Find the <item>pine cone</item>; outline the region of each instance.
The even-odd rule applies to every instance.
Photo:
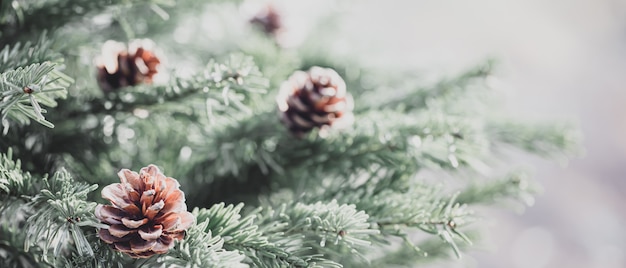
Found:
[[[257,14],[251,19],[250,18],[250,23],[260,26],[266,34],[277,36],[283,28],[281,16],[274,6],[268,5]]]
[[[335,128],[347,126],[353,122],[353,99],[346,91],[346,85],[344,81],[333,69],[318,67],[311,68],[308,72],[296,71],[287,81],[283,83],[277,98],[278,107],[281,114],[281,120],[291,132],[299,137],[315,128],[320,128],[322,136],[325,133],[327,128],[331,126]]]
[[[115,249],[136,258],[144,258],[157,254],[165,253],[174,246],[174,239],[180,240],[184,238],[186,230],[194,223],[195,219],[193,215],[187,211],[184,194],[179,188],[179,184],[175,179],[164,176],[156,166],[150,165],[141,169],[139,174],[124,168],[118,174],[122,183],[116,183],[106,186],[102,191],[102,197],[110,201],[113,205],[97,205],[95,215],[102,223],[109,225],[109,229],[100,229],[98,233],[100,239],[109,244]]]
[[[158,72],[157,68],[160,63],[159,59],[152,50],[153,44],[150,40],[137,40],[130,43],[128,51],[123,43],[109,40],[103,45],[102,54],[97,63],[97,81],[102,90],[108,92],[126,86],[133,86],[142,83],[151,83],[154,75]]]

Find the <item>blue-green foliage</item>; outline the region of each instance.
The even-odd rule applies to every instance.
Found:
[[[256,31],[240,16],[238,3],[215,1],[205,4],[198,1],[22,0],[0,2],[0,110],[3,134],[0,144],[0,260],[2,267],[386,267],[412,267],[430,259],[457,257],[478,237],[469,223],[480,224],[475,209],[485,205],[531,205],[538,186],[522,171],[489,174],[490,168],[500,162],[511,147],[562,160],[578,152],[579,135],[571,125],[526,123],[494,114],[496,93],[485,81],[495,65],[490,61],[434,83],[424,83],[413,70],[391,70],[368,66],[366,56],[339,54],[325,41],[334,38],[327,26],[295,48],[281,47],[280,41]],[[95,230],[104,227],[93,214],[96,203],[103,203],[97,189],[118,180],[115,175],[121,167],[136,170],[153,162],[179,183],[197,220],[168,253],[145,259],[133,259],[112,249],[98,238]],[[350,128],[295,137],[281,125],[275,103],[276,91],[291,72],[317,65],[334,68],[343,77],[355,100],[355,122]],[[135,37],[157,39],[165,80],[105,92],[98,89],[93,61],[103,41],[110,38],[125,42]]]

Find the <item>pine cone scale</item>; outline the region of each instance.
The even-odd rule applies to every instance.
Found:
[[[147,240],[155,240],[161,236],[162,234],[163,229],[162,225],[156,225],[151,228],[150,228],[146,226],[146,227],[139,229],[138,233],[142,239]]]
[[[115,206],[119,208],[125,212],[132,215],[136,215],[140,213],[140,209],[130,199],[126,194],[124,187],[119,183],[114,183],[103,188],[102,193],[102,197],[109,201]]]
[[[292,98],[287,101],[287,103],[289,106],[294,108],[299,111],[303,112],[307,112],[308,110],[308,109],[307,105],[304,104],[301,99],[297,98]]]
[[[157,176],[160,171],[159,170],[156,166],[152,165],[149,165],[151,166],[141,168],[139,173],[140,175],[140,179],[145,183],[146,187],[151,187],[152,185],[157,179]],[[162,179],[164,177],[159,177],[158,179]]]
[[[318,124],[330,124],[332,119],[331,115],[327,115],[321,116],[314,114],[313,114],[310,116],[313,121]]]
[[[145,214],[149,207],[153,205],[155,190],[151,189],[151,190],[144,191],[139,201],[142,212]]]
[[[128,185],[132,186],[130,188],[137,191],[142,190],[143,192],[141,181],[139,177],[138,173],[131,171],[127,169],[123,169],[117,174],[121,181],[123,185]]]
[[[163,224],[163,229],[168,232],[174,232],[188,228],[193,222],[193,218],[186,215],[179,215],[173,212],[164,215],[158,220]]]
[[[189,214],[185,214],[179,215],[180,220],[181,220],[179,224],[175,229],[177,232],[182,232],[190,227],[194,223],[195,219],[194,215],[190,213]]]
[[[303,118],[296,114],[295,114],[290,118],[295,124],[295,125],[306,129],[313,128],[315,125],[311,122]],[[289,125],[294,125],[293,123]]]
[[[327,101],[338,98],[339,100],[346,96],[341,96],[336,89],[331,87],[321,88],[323,85],[315,84],[319,88],[315,88],[307,93],[323,101]]]
[[[157,240],[132,239],[134,240],[130,240],[130,246],[131,250],[135,253],[141,253],[149,251],[157,244]]]
[[[347,105],[345,102],[337,102],[333,103],[329,102],[327,105],[323,106],[323,111],[329,113],[336,113],[342,111],[346,109]]]
[[[160,210],[158,215],[156,216],[158,217],[169,213],[175,211],[186,210],[187,208],[184,202],[184,196],[183,196],[179,193],[173,193],[165,200],[165,204],[164,207]]]
[[[184,196],[182,196],[182,192],[179,192],[174,190],[181,186],[173,179],[168,179],[165,177],[158,179],[163,182],[165,182],[160,184],[160,189],[157,193],[155,197],[156,200],[163,200],[167,198],[172,198],[171,195],[177,195],[181,196],[184,200]],[[185,203],[177,199],[175,200],[177,201],[170,200],[166,201],[166,206],[170,202],[180,202],[184,205]],[[186,211],[186,206],[185,209]]]
[[[154,175],[150,174],[152,170],[151,169],[141,168],[139,177],[143,184],[143,188],[142,191],[146,192],[146,191],[155,193],[154,192],[154,184],[156,179]]]
[[[122,218],[121,220],[123,225],[127,227],[128,228],[138,228],[148,223],[148,219],[146,218],[144,218],[140,220],[133,220],[126,218]]]
[[[136,233],[137,231],[137,229],[132,229],[125,226],[121,224],[114,224],[116,225],[111,225],[109,228],[109,233],[113,236],[118,238],[122,238],[132,233]]]
[[[184,238],[185,234],[184,232],[178,232],[176,233],[172,233],[170,236],[176,239],[180,239],[179,240]]]
[[[127,242],[122,242],[114,243],[114,248],[118,250],[125,253],[133,253],[133,252],[130,245],[129,241],[125,241]]]
[[[98,235],[100,238],[102,240],[109,244],[119,243],[120,242],[129,241],[130,239],[130,237],[122,238],[116,237],[112,235],[111,234],[108,230],[109,229],[101,229],[98,231]]]
[[[145,216],[152,220],[152,218],[153,220],[156,216],[161,210],[165,205],[164,201],[162,200],[154,204],[147,208],[147,209],[144,213]]]
[[[122,223],[122,219],[126,214],[125,212],[119,209],[112,206],[106,205],[98,205],[96,209],[95,216],[101,220],[102,221],[109,224],[118,224]]]
[[[151,250],[156,253],[158,254],[162,254],[166,253],[169,249],[169,246],[173,240],[167,243],[161,240],[157,243],[156,244]]]

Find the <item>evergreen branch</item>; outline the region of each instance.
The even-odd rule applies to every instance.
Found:
[[[2,155],[0,163],[2,189],[6,194],[0,191],[3,201],[0,205],[1,215],[11,214],[11,218],[3,216],[0,225],[7,233],[16,233],[11,240],[5,240],[5,250],[11,247],[13,252],[27,252],[39,263],[53,267],[64,258],[63,254],[68,252],[82,256],[88,256],[93,258],[94,254],[86,236],[80,226],[98,226],[97,220],[93,217],[92,212],[95,207],[95,203],[85,201],[87,194],[96,189],[97,185],[89,185],[75,182],[65,170],[57,172],[51,179],[45,177],[41,180],[33,178],[30,174],[20,170],[20,163],[11,161],[11,149],[6,155]]]
[[[0,221],[0,266],[5,267],[39,267],[41,263],[35,256],[41,256],[42,252],[38,249],[31,249],[28,251],[24,251],[24,233],[18,228],[17,224],[6,224],[9,222]],[[16,223],[22,219],[16,218],[19,214],[3,213],[0,214],[3,219],[11,219],[12,223]]]
[[[226,109],[229,105],[241,110],[247,110],[246,104],[251,94],[264,93],[268,87],[268,83],[250,57],[236,54],[231,54],[228,59],[222,63],[211,60],[205,69],[188,78],[176,78],[166,86],[140,86],[121,91],[111,93],[106,100],[96,99],[92,100],[82,111],[77,111],[68,115],[74,117],[87,113],[96,114],[105,112],[122,111],[128,112],[138,109],[145,109],[152,108],[156,113],[158,108],[166,108],[193,113],[197,112],[192,104],[187,105],[188,109],[181,107],[172,107],[172,103],[177,105],[183,101],[199,101],[207,109],[206,113],[210,120],[215,120],[214,114]],[[196,98],[200,95],[204,95],[205,99]]]
[[[96,203],[85,201],[89,193],[97,189],[98,185],[90,185],[75,182],[67,171],[61,170],[50,179],[44,177],[40,194],[33,197],[29,204],[35,212],[26,220],[26,238],[25,251],[33,246],[42,248],[44,261],[55,263],[57,256],[60,256],[63,249],[76,252],[81,256],[94,256],[93,250],[80,226],[98,226],[98,222],[92,213],[95,208]],[[73,242],[74,248],[69,248],[69,240]],[[52,248],[52,255],[48,254]]]
[[[448,199],[439,199],[434,193],[422,192],[414,192],[410,190],[408,192],[399,194],[391,192],[387,192],[371,197],[371,201],[364,198],[357,206],[372,215],[372,222],[376,223],[384,235],[399,236],[406,240],[408,228],[416,228],[429,234],[438,236],[444,241],[449,244],[459,259],[460,257],[460,251],[453,238],[457,236],[470,245],[471,242],[458,228],[466,224],[472,220],[473,212],[467,209],[467,206],[457,202],[455,195]]]
[[[44,32],[36,43],[27,42],[23,45],[19,43],[12,46],[6,44],[0,52],[0,73],[2,73],[20,67],[25,67],[32,64],[45,62],[49,61],[60,65],[63,61],[62,55],[52,50],[52,41],[48,38],[46,33]]]
[[[196,179],[204,181],[217,181],[222,179],[216,176],[227,176],[232,174],[235,181],[244,181],[247,176],[246,172],[249,166],[254,166],[258,165],[264,174],[266,174],[271,171],[282,172],[282,167],[276,163],[270,152],[276,149],[276,141],[283,136],[275,137],[273,136],[284,134],[281,132],[277,133],[276,130],[282,128],[277,119],[275,112],[261,114],[249,115],[244,118],[226,124],[222,127],[213,129],[203,137],[203,144],[198,144],[195,149],[198,153],[194,155],[199,159],[194,159],[197,165],[202,167],[202,171],[196,173],[202,177],[196,177]],[[205,176],[201,174],[210,175]]]
[[[12,150],[10,147],[7,152],[0,155],[0,200],[6,201],[9,197],[20,198],[24,195],[34,195],[36,191],[33,184],[33,179],[30,173],[21,171],[21,164],[19,160],[15,161],[12,158]],[[0,207],[2,207],[1,203]]]
[[[93,256],[85,255],[81,255],[76,252],[64,253],[70,256],[63,255],[57,256],[55,263],[55,267],[66,267],[95,268],[110,268],[114,267],[119,268],[128,268],[133,267],[134,262],[122,255],[122,254],[111,249],[110,246],[104,243],[94,234],[87,236],[94,253]]]
[[[219,236],[214,236],[211,231],[207,227],[211,221],[204,219],[197,224],[191,227],[187,232],[186,238],[180,242],[164,256],[157,258],[152,258],[141,266],[150,267],[157,264],[163,267],[179,267],[202,268],[229,268],[248,267],[242,263],[245,256],[236,251],[232,251],[224,249],[224,240]],[[196,209],[193,214],[197,213]]]
[[[55,118],[64,118],[51,135],[53,139],[45,143],[46,152],[63,154],[47,158],[58,161],[54,165],[64,164],[72,168],[74,173],[80,174],[91,182],[108,182],[108,176],[101,176],[118,166],[132,166],[137,163],[152,162],[156,159],[163,159],[162,164],[174,170],[185,170],[189,165],[186,160],[179,157],[181,148],[193,148],[194,156],[198,152],[194,144],[206,141],[201,134],[204,128],[212,128],[230,116],[235,116],[239,113],[248,113],[252,100],[267,88],[267,82],[249,56],[231,55],[227,60],[220,62],[212,61],[206,68],[187,78],[177,78],[168,86],[140,86],[120,90],[105,98],[88,101],[74,109],[65,109],[64,114],[55,113]],[[182,146],[172,151],[170,145],[176,143]],[[63,145],[69,143],[78,144],[69,148]],[[154,131],[154,125],[160,125],[159,131]],[[151,151],[156,154],[144,154],[145,151]],[[112,160],[111,155],[122,156]],[[99,164],[91,165],[85,164],[90,162]],[[189,125],[189,121],[198,123]],[[124,134],[131,132],[131,137]]]
[[[580,154],[581,134],[572,124],[564,124],[546,123],[534,124],[515,122],[508,120],[500,120],[492,122],[486,126],[486,130],[494,143],[508,144],[535,154],[548,156],[557,158],[558,160],[565,161],[571,156]]]
[[[29,251],[24,250],[25,238],[25,234],[20,230],[31,210],[28,200],[24,195],[34,195],[37,191],[30,173],[22,171],[20,161],[13,161],[12,156],[12,149],[9,147],[8,152],[0,154],[0,264],[4,267],[34,267],[38,261],[34,255],[39,253],[37,249]]]
[[[361,187],[344,189],[337,192],[334,198],[346,203],[354,203],[358,209],[365,211],[370,217],[369,221],[378,227],[384,236],[396,236],[404,239],[408,246],[414,248],[417,253],[424,253],[408,239],[411,229],[418,229],[428,234],[435,235],[450,245],[456,255],[460,257],[459,248],[455,242],[454,237],[460,238],[470,245],[468,237],[458,229],[472,221],[473,212],[467,209],[467,206],[456,201],[457,194],[450,197],[441,197],[441,189],[420,184],[404,181],[402,185],[383,187],[383,190],[378,190],[377,181],[369,181]],[[379,181],[384,181],[388,178],[382,176]],[[321,197],[312,195],[315,199]]]
[[[411,175],[423,168],[454,170],[461,167],[474,168],[476,160],[489,152],[489,143],[481,134],[481,122],[468,120],[455,116],[448,116],[437,113],[420,116],[408,115],[392,111],[366,113],[356,121],[352,131],[343,132],[339,131],[326,138],[317,138],[314,133],[305,139],[297,139],[282,129],[273,111],[259,115],[247,117],[207,134],[206,140],[211,142],[195,145],[195,167],[187,177],[212,184],[209,188],[215,190],[211,195],[193,195],[224,200],[223,198],[236,198],[232,193],[258,192],[275,187],[285,187],[306,192],[313,196],[332,197],[334,189],[345,189],[346,185],[359,184],[359,174],[369,172],[378,167],[394,167],[390,170],[403,171],[393,176]],[[230,189],[229,197],[221,196],[225,189]],[[329,185],[323,189],[316,186],[320,184]]]
[[[439,259],[448,258],[452,257],[450,251],[450,245],[436,237],[426,239],[415,246],[409,246],[405,245],[385,251],[381,256],[372,260],[366,265],[363,267],[370,267],[374,268],[379,267],[388,267],[392,268],[409,267],[422,267],[427,262],[432,262]],[[474,232],[470,232],[466,234],[473,240],[477,239],[478,235]],[[461,243],[457,243],[462,251],[469,247],[469,244]]]
[[[369,94],[364,96],[365,100],[370,99],[376,100],[367,102],[372,103],[372,107],[364,107],[361,109],[391,109],[406,112],[427,108],[434,100],[456,99],[460,99],[469,94],[474,96],[475,92],[471,92],[472,86],[478,82],[482,83],[485,78],[492,73],[494,63],[491,61],[487,61],[451,79],[443,79],[435,85],[431,87],[420,87],[393,94],[382,94],[378,91],[374,91]],[[364,111],[357,108],[357,112]],[[384,90],[389,91],[386,87]],[[388,97],[380,97],[382,96],[390,96]],[[398,90],[393,91],[398,92]]]
[[[486,141],[480,135],[480,122],[474,122],[456,117],[436,113],[421,116],[407,115],[388,111],[386,112],[374,112],[363,115],[354,126],[354,131],[344,133],[324,139],[319,139],[292,145],[292,152],[287,150],[285,158],[293,160],[288,166],[320,165],[326,163],[329,168],[346,171],[344,175],[350,175],[359,170],[368,169],[373,164],[384,166],[412,166],[416,172],[419,168],[434,168],[455,169],[468,163],[465,159],[472,159],[478,157],[488,149]],[[352,166],[331,165],[337,162],[327,162],[327,159],[349,159]],[[394,118],[394,120],[384,120],[387,118]],[[307,157],[314,154],[315,158]],[[305,163],[296,163],[301,160]]]
[[[354,256],[360,256],[371,247],[371,241],[379,236],[379,231],[368,222],[368,215],[362,211],[356,209],[354,205],[339,204],[335,200],[326,203],[320,202],[309,204],[295,202],[288,204],[284,203],[275,209],[269,209],[261,215],[258,221],[261,230],[270,237],[284,238],[294,236],[291,242],[295,240],[297,245],[303,246],[318,254],[323,254],[324,258],[332,260],[341,258],[343,254],[350,254]],[[332,263],[324,264],[315,262],[324,267],[329,267]],[[334,263],[333,267],[338,265]]]
[[[375,200],[371,207],[365,208],[379,218],[372,218],[375,223],[383,229],[388,226],[401,225],[412,227],[416,227],[428,233],[435,234],[439,233],[439,227],[446,227],[454,228],[467,222],[468,217],[474,213],[467,210],[467,207],[456,201],[456,194],[447,200],[432,200],[428,201],[411,198],[416,193],[410,193],[406,194],[400,194],[393,197],[389,200]],[[400,199],[404,197],[408,204],[403,204],[387,203],[387,202]],[[362,206],[369,206],[368,202],[362,202]],[[386,193],[386,195],[393,195],[393,193]],[[432,199],[432,194],[427,195]],[[421,207],[414,208],[416,205]]]
[[[222,203],[213,206],[209,209],[194,210],[198,220],[208,222],[205,231],[223,237],[224,241],[224,248],[230,250],[235,250],[244,253],[247,258],[246,262],[257,267],[315,267],[321,263],[332,263],[316,255],[307,255],[304,248],[300,245],[291,245],[285,241],[286,237],[281,233],[266,234],[260,230],[258,225],[255,224],[256,213],[252,213],[248,216],[241,218],[240,211],[243,207],[243,204],[235,206],[232,205],[226,206]],[[276,236],[282,236],[276,240]]]
[[[29,124],[31,118],[45,126],[52,128],[54,126],[51,122],[47,121],[43,115],[46,111],[41,106],[55,107],[57,103],[55,99],[66,97],[67,89],[73,80],[61,72],[55,69],[55,64],[48,62],[40,63],[36,63],[23,68],[22,67],[0,74],[0,93],[3,97],[0,101],[0,113],[5,135],[8,131],[9,125],[7,118],[11,119],[22,125]]]
[[[144,2],[157,2],[159,1],[145,0],[18,0],[9,2],[12,4],[2,9],[0,16],[0,43],[6,43],[6,41],[19,39],[19,37],[39,31],[56,29],[68,23],[79,19],[94,11],[101,11],[109,7],[121,5],[129,5]]]
[[[336,200],[326,203],[319,202],[312,204],[295,203],[291,208],[283,204],[278,210],[273,212],[274,220],[278,218],[287,223],[283,231],[285,235],[296,234],[303,234],[306,236],[317,237],[319,247],[325,247],[327,241],[334,241],[332,244],[336,245],[340,243],[355,248],[369,246],[372,244],[366,240],[368,237],[379,234],[378,230],[372,229],[368,221],[369,216],[363,211],[357,210],[354,205],[338,204]]]
[[[457,199],[459,203],[468,204],[486,204],[497,203],[511,199],[522,203],[527,206],[532,206],[534,203],[534,196],[538,191],[539,186],[534,182],[532,181],[527,173],[520,171],[512,172],[502,179],[483,181],[477,181],[466,187],[462,190]]]

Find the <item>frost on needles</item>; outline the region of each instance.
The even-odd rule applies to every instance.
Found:
[[[493,77],[494,61],[489,61],[434,82],[425,82],[418,72],[401,66],[377,67],[367,55],[342,53],[330,44],[336,37],[324,17],[302,42],[292,46],[284,42],[289,33],[285,20],[277,23],[284,9],[270,7],[272,18],[263,18],[263,11],[244,19],[240,12],[248,1],[141,1],[80,0],[14,1],[0,3],[0,113],[2,121],[0,144],[0,267],[413,267],[435,259],[456,259],[480,240],[481,208],[488,206],[521,208],[532,204],[539,187],[527,170],[505,162],[510,151],[523,151],[563,162],[579,152],[579,133],[571,124],[559,122],[529,122],[505,116],[498,108],[499,92],[487,82]],[[158,74],[151,54],[118,50],[107,60],[117,64],[106,76],[111,81],[133,81],[104,91],[98,83],[96,57],[108,40],[129,44],[135,39],[151,39],[160,56]],[[129,187],[115,175],[121,170],[137,170],[145,166],[164,172],[146,179]],[[274,23],[272,32],[264,32],[263,21]],[[334,11],[334,23],[341,22],[341,11]],[[211,27],[192,21],[212,21]],[[307,70],[324,70],[318,74]]]

